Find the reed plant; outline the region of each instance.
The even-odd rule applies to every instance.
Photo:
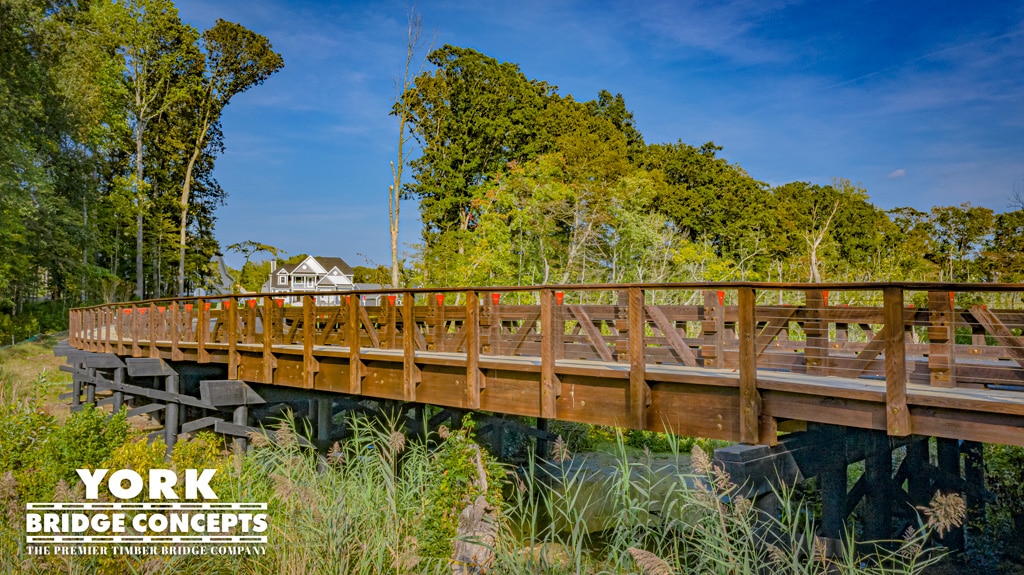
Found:
[[[779,512],[771,515],[757,508],[699,446],[684,454],[681,439],[669,435],[670,458],[634,455],[618,432],[614,468],[604,471],[595,490],[595,476],[561,447],[554,461],[532,459],[520,470],[503,467],[490,460],[472,441],[471,425],[411,440],[394,420],[348,419],[350,437],[322,454],[305,446],[301,436],[310,432],[289,416],[266,434],[251,434],[248,452],[228,450],[217,455],[223,475],[216,491],[223,502],[268,502],[269,542],[264,555],[163,555],[97,558],[64,557],[39,560],[18,556],[20,502],[13,474],[0,481],[0,535],[4,539],[0,570],[25,573],[258,574],[606,573],[659,575],[690,573],[734,574],[783,573],[803,575],[834,573],[917,574],[943,557],[943,551],[932,543],[932,534],[962,519],[962,500],[945,494],[923,512],[920,524],[899,541],[881,542],[866,554],[850,534],[841,549],[830,551],[817,533],[814,516],[789,489],[776,494]],[[470,562],[452,562],[452,543],[459,539],[486,543],[486,552]],[[463,510],[481,502],[487,507],[488,535],[465,524]],[[179,448],[191,458],[207,458],[209,445]],[[64,499],[81,496],[65,486]]]

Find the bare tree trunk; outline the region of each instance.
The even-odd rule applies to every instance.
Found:
[[[180,297],[186,296],[184,284],[185,274],[185,259],[186,237],[188,208],[190,196],[190,191],[193,169],[202,149],[202,143],[205,138],[203,136],[197,144],[187,166],[180,204],[180,219],[179,256],[177,280],[177,295]],[[208,123],[205,130],[209,129]]]
[[[136,183],[135,187],[137,207],[136,226],[136,297],[140,300],[144,299],[143,252],[143,206],[143,201],[141,188],[143,180],[143,150],[142,137],[144,126],[143,120],[139,119],[136,128]]]
[[[407,143],[409,138],[406,127],[410,115],[405,102],[405,96],[412,84],[412,64],[421,42],[422,32],[421,18],[411,7],[408,14],[406,57],[402,79],[395,83],[399,123],[399,132],[396,162],[391,162],[393,181],[389,188],[389,228],[391,247],[391,285],[398,288],[400,280],[398,250],[401,193]]]

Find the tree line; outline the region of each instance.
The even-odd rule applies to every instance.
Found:
[[[83,301],[174,296],[204,287],[212,273],[210,259],[219,249],[213,234],[217,209],[227,197],[214,175],[215,161],[225,148],[220,119],[232,97],[258,85],[284,65],[268,39],[238,24],[220,20],[204,32],[182,22],[171,0],[72,1],[68,0],[0,0],[0,311],[15,315],[25,303],[38,298]]]
[[[423,234],[405,280],[418,285],[522,285],[550,283],[708,281],[872,281],[876,280],[999,281],[1014,282],[1024,280],[1024,205],[1017,196],[1004,214],[967,203],[922,211],[908,206],[886,211],[875,206],[862,186],[840,177],[825,185],[797,181],[771,187],[722,157],[719,145],[646,142],[621,95],[602,90],[594,100],[580,102],[545,81],[527,78],[514,63],[502,62],[471,49],[447,45],[428,54],[431,69],[420,74],[396,104],[395,115],[408,116],[407,124],[422,153],[409,163],[414,179],[403,187],[404,196],[418,200]]]

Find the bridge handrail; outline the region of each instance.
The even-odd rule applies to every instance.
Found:
[[[465,356],[468,405],[478,404],[483,382],[481,362],[484,341],[494,355],[540,356],[542,417],[552,417],[561,392],[557,364],[570,348],[597,361],[628,363],[628,405],[631,425],[645,421],[652,391],[645,376],[649,367],[666,360],[704,369],[735,369],[740,398],[740,441],[754,443],[771,430],[760,429],[762,379],[766,369],[791,369],[813,377],[884,377],[887,433],[900,437],[912,433],[907,403],[908,385],[912,377],[942,388],[990,380],[1024,388],[1024,314],[1015,295],[1008,310],[990,309],[972,293],[1024,293],[1024,284],[905,282],[826,283],[750,282],[698,282],[694,283],[663,283],[374,289],[197,296],[111,303],[70,310],[70,344],[81,349],[158,357],[164,341],[172,359],[181,359],[185,349],[195,349],[199,362],[210,361],[210,350],[226,348],[230,379],[238,375],[240,348],[250,353],[261,344],[265,379],[272,380],[278,345],[302,345],[304,379],[310,388],[318,366],[314,348],[328,344],[347,348],[352,368],[350,392],[359,393],[359,367],[364,346],[403,349],[405,397],[414,399],[418,373],[416,351],[457,351]],[[856,305],[849,307],[829,303],[829,292],[867,292],[880,306]],[[655,305],[648,293],[689,294],[689,303]],[[803,304],[757,302],[764,292],[789,292]],[[587,292],[617,293],[612,305],[583,303]],[[503,295],[533,293],[530,304],[498,304]],[[958,331],[970,328],[972,340],[967,353],[958,342]],[[966,364],[965,353],[977,355],[970,369],[980,375],[957,377]],[[907,301],[909,292],[924,293],[928,303],[916,308]],[[363,296],[379,296],[379,306],[363,306]],[[565,303],[565,293],[578,293],[579,304]],[[855,331],[865,339],[862,343],[847,339]],[[285,297],[301,305],[284,307]],[[455,293],[455,306],[444,302]],[[334,310],[325,316],[317,308]]]

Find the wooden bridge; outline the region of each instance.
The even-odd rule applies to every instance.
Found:
[[[312,395],[343,394],[505,414],[637,428],[758,444],[774,444],[779,433],[814,422],[883,431],[891,437],[918,435],[1024,446],[1024,285],[903,283],[823,284],[726,283],[504,287],[289,294],[238,295],[117,303],[71,310],[69,343],[74,349],[110,356],[110,367],[136,357],[160,362],[135,362],[134,378],[172,374],[182,366],[211,370],[200,389],[184,390],[169,378],[163,387],[96,376],[106,361],[76,362],[75,404],[98,386],[113,392],[116,406],[133,397],[139,410],[191,408],[195,419],[172,433],[213,424],[219,430],[244,430],[248,383],[307,391]],[[364,306],[366,295],[380,295],[380,305]]]

